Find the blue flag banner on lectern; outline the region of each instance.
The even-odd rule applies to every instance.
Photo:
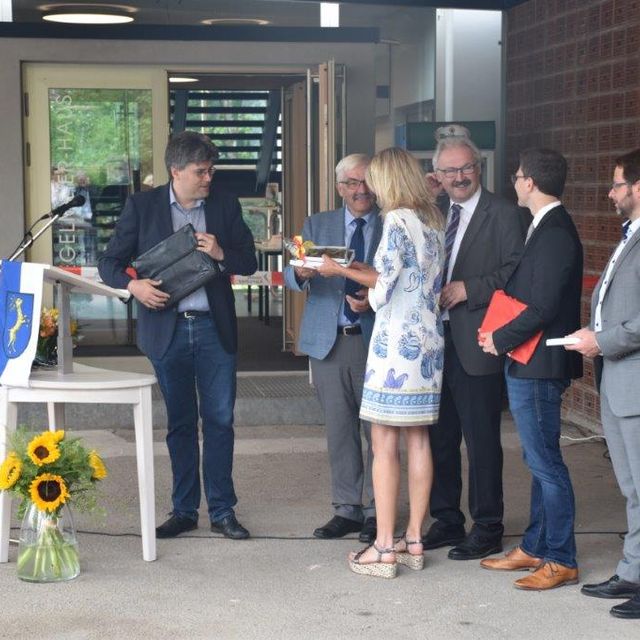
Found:
[[[31,368],[36,352],[39,332],[43,285],[43,278],[45,265],[15,262],[3,260],[0,264],[0,333],[2,344],[0,351],[0,384],[14,386],[28,386]]]

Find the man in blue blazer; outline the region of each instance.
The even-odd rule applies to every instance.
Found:
[[[332,481],[332,500],[335,516],[313,532],[317,538],[337,538],[360,530],[360,541],[371,543],[375,539],[376,525],[371,476],[372,455],[369,423],[362,423],[368,445],[366,458],[363,462],[359,413],[368,347],[375,316],[369,306],[366,292],[343,278],[321,278],[313,269],[287,266],[284,273],[285,284],[291,290],[308,292],[297,349],[309,356],[314,383],[324,412]],[[375,196],[368,189],[364,179],[370,159],[362,154],[353,154],[341,159],[336,168],[337,190],[344,202],[344,208],[311,215],[305,222],[302,233],[303,240],[310,240],[317,245],[350,246],[362,254],[359,259],[371,264],[380,239],[382,225],[375,202]]]
[[[136,193],[127,200],[111,240],[98,265],[100,276],[110,286],[128,289],[137,302],[137,344],[152,362],[165,401],[168,418],[167,440],[173,475],[172,516],[155,530],[158,538],[173,537],[197,527],[200,492],[198,414],[202,420],[203,445],[202,454],[203,483],[212,530],[234,539],[249,538],[249,532],[238,523],[233,510],[237,501],[232,480],[232,464],[234,440],[233,418],[236,390],[237,327],[234,300],[229,274],[252,274],[257,268],[253,238],[243,219],[237,198],[211,185],[219,152],[206,135],[185,131],[171,137],[165,153],[165,161],[171,182],[147,192]],[[177,306],[167,307],[168,295],[159,289],[160,282],[148,279],[134,279],[126,270],[131,261],[188,223],[195,227],[199,248],[224,266],[224,273],[178,302]]]

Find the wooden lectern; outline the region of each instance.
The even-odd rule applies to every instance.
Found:
[[[128,291],[115,289],[55,267],[45,267],[44,279],[55,286],[59,311],[58,362],[57,369],[32,370],[28,387],[0,386],[0,461],[7,455],[7,435],[16,429],[18,403],[47,403],[49,426],[51,430],[64,428],[64,403],[99,403],[128,404],[133,406],[140,508],[143,559],[150,562],[156,559],[154,475],[152,424],[152,386],[156,381],[154,376],[143,374],[106,370],[73,363],[70,329],[70,291],[108,296],[127,300],[130,295]],[[0,562],[8,562],[11,505],[11,497],[6,491],[0,494]]]

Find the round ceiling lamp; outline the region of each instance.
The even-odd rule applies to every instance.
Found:
[[[137,12],[136,8],[128,5],[99,3],[84,4],[80,3],[55,3],[42,5],[38,7],[43,13],[42,19],[46,21],[69,24],[82,24],[107,25],[128,23],[134,20],[133,14]]]
[[[216,26],[264,26],[269,25],[272,21],[262,18],[211,18],[202,20],[200,24]]]

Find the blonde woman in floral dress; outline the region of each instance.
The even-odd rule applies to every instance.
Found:
[[[374,260],[375,269],[358,263],[346,268],[325,256],[319,271],[323,276],[344,276],[369,287],[369,302],[377,314],[368,355],[360,418],[372,422],[373,462],[373,481],[377,518],[377,538],[373,545],[349,556],[350,569],[357,573],[390,578],[396,575],[398,562],[414,569],[422,569],[424,565],[421,531],[428,504],[433,472],[428,430],[426,426],[437,422],[442,378],[444,341],[439,308],[440,283],[444,257],[444,222],[426,185],[420,166],[413,156],[401,149],[392,148],[381,151],[373,158],[366,175],[367,186],[376,194],[384,221],[382,238]],[[399,444],[401,432],[406,441],[410,511],[406,533],[394,543],[394,534],[400,477]]]

